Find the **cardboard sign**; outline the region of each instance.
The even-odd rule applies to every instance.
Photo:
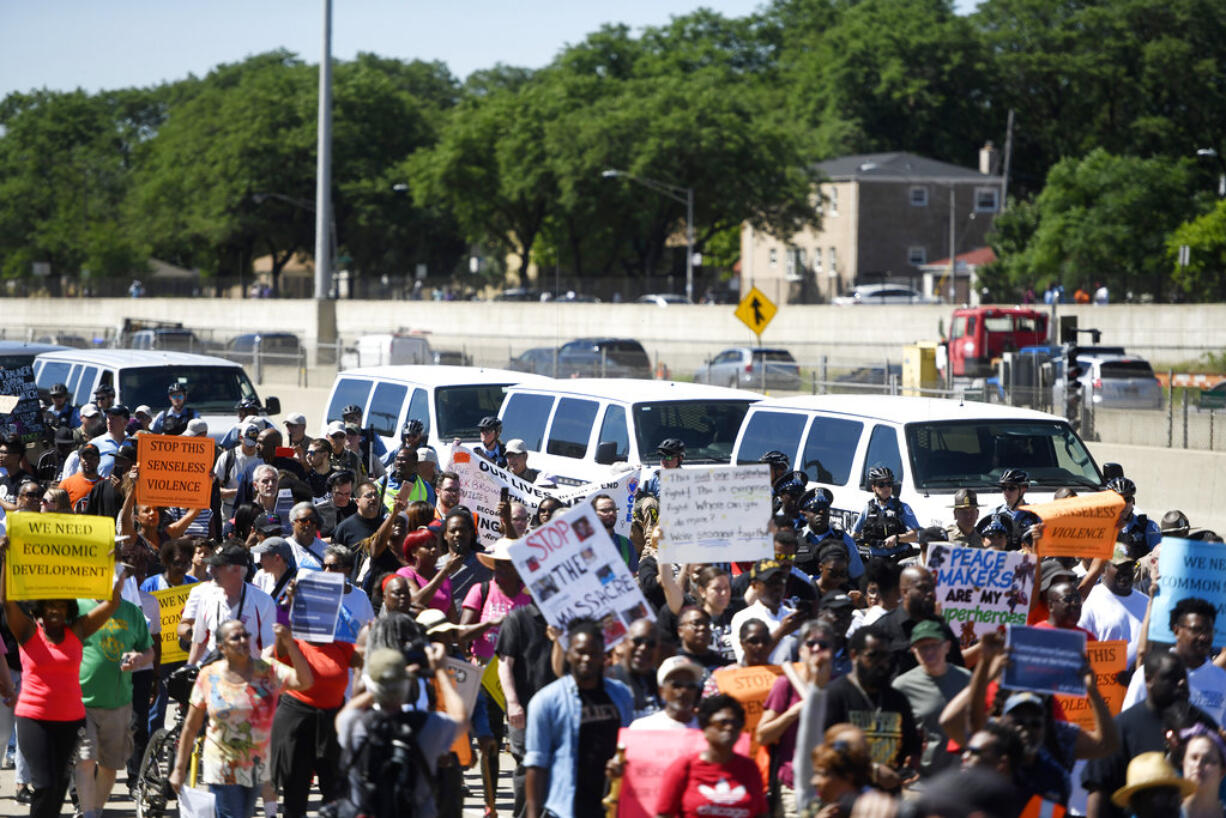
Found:
[[[499,657],[494,655],[484,669],[481,676],[481,686],[505,714],[506,710],[506,699],[498,673]]]
[[[611,539],[589,504],[584,503],[558,516],[508,547],[510,556],[533,599],[548,623],[564,631],[571,618],[587,617],[597,620],[603,627],[606,650],[613,647],[624,637],[630,624],[641,618],[655,619],[654,613]]]
[[[474,511],[477,516],[478,536],[484,545],[492,545],[501,535],[497,510],[503,487],[508,489],[510,499],[521,502],[534,514],[543,498],[552,497],[568,508],[599,494],[606,494],[613,498],[621,510],[614,531],[624,536],[629,534],[634,495],[639,485],[639,474],[637,470],[629,471],[607,481],[590,483],[575,487],[543,488],[524,481],[463,445],[452,448],[451,468],[460,477],[461,495],[460,502]]]
[[[7,532],[10,543],[5,564],[8,600],[69,599],[110,599],[115,584],[114,567],[115,521],[109,517],[35,512],[14,512],[7,515]]]
[[[212,485],[211,473],[216,447],[211,438],[206,437],[142,434],[137,437],[139,472],[137,484],[137,498],[141,504],[165,507],[209,508]]]
[[[464,701],[467,713],[471,717],[482,683],[482,668],[469,662],[449,656],[445,656],[442,663],[456,687],[459,694]]]
[[[1087,642],[1086,651],[1091,665],[1096,675],[1098,688],[1113,717],[1121,712],[1127,687],[1120,682],[1120,674],[1126,670],[1128,644],[1123,639],[1099,642]],[[1058,695],[1056,699],[1062,707],[1067,720],[1077,724],[1087,731],[1095,729],[1095,720],[1089,697]]]
[[[181,646],[176,632],[180,623],[184,605],[196,583],[191,583],[152,592],[151,595],[158,601],[161,624],[161,665],[187,661],[188,653]]]
[[[962,650],[970,647],[984,634],[1009,625],[1025,625],[1034,589],[1036,561],[1032,556],[1022,553],[935,544],[930,546],[927,567],[935,575],[938,610],[957,636]]]
[[[338,572],[312,571],[300,571],[296,578],[296,587],[290,617],[290,624],[295,638],[311,642],[327,643],[334,641],[336,626],[344,593],[344,575]]]
[[[0,430],[5,436],[16,434],[25,442],[42,439],[45,430],[43,415],[35,379],[30,364],[7,368],[0,368],[0,395],[10,398],[0,409]]]
[[[768,467],[765,463],[732,467],[706,467],[687,469],[667,469],[659,471],[661,531],[663,536],[658,549],[660,562],[673,564],[749,561],[771,558],[774,554],[773,540],[767,529],[771,516],[771,490]]]
[[[1220,543],[1202,542],[1164,536],[1158,558],[1159,590],[1154,598],[1149,627],[1149,640],[1173,644],[1175,637],[1169,626],[1170,612],[1178,601],[1192,596],[1208,601],[1217,611],[1213,644],[1218,645],[1226,644],[1226,551]]]
[[[732,696],[740,702],[746,713],[745,731],[752,736],[762,715],[766,698],[777,677],[784,673],[779,665],[759,665],[761,666],[739,667],[732,666],[718,669],[712,673],[719,691]]]
[[[1011,662],[1007,665],[1001,687],[1049,694],[1061,694],[1085,698],[1086,690],[1081,671],[1086,647],[1086,634],[1080,630],[1010,625],[1007,630],[1006,646],[1012,649]]]
[[[1040,557],[1111,558],[1119,528],[1118,522],[1124,507],[1124,498],[1112,491],[1102,491],[1076,497],[1021,507],[1038,515],[1044,521],[1043,532],[1038,544]]]
[[[663,776],[669,765],[678,759],[696,754],[706,748],[707,743],[701,730],[694,729],[672,730],[633,730],[621,727],[617,745],[625,749],[625,769],[618,802],[618,818],[654,818]],[[743,732],[734,746],[734,752],[749,756],[749,735]]]

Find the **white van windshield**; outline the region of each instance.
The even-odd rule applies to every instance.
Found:
[[[479,439],[478,423],[486,416],[497,416],[510,384],[482,384],[458,386],[440,387],[435,391],[435,406],[438,424],[438,439],[449,442],[456,437],[469,440]]]
[[[168,388],[171,383],[178,383],[186,387],[186,404],[200,413],[233,413],[237,403],[244,398],[257,398],[256,391],[244,371],[239,366],[171,365],[119,369],[118,399],[131,408],[145,404],[158,411],[169,407]]]
[[[671,438],[681,439],[686,445],[685,463],[730,463],[733,445],[750,403],[745,400],[706,400],[702,401],[667,401],[635,404],[633,408],[634,425],[640,458],[644,464],[659,463],[657,448],[662,441]]]
[[[1064,487],[1099,489],[1102,484],[1102,478],[1089,452],[1068,424],[1057,421],[956,421],[907,424],[905,428],[913,478],[918,491],[963,488],[994,488],[1003,472],[1010,468],[1020,468],[1028,472],[1033,485],[1049,490]]]

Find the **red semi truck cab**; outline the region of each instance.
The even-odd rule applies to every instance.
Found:
[[[1006,351],[1014,351],[1023,347],[1041,344],[1047,340],[1049,315],[1041,311],[1018,307],[981,306],[955,309],[951,321],[947,357],[955,377],[983,377],[992,373],[992,360],[998,358]]]

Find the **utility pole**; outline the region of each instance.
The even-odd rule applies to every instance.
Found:
[[[330,296],[332,277],[332,253],[336,249],[330,246],[331,204],[330,200],[331,172],[332,112],[331,86],[332,82],[331,51],[331,0],[322,0],[323,16],[322,51],[320,62],[317,153],[316,225],[314,300],[327,300]]]
[[[1011,107],[1008,112],[1007,121],[1007,130],[1003,161],[1002,174],[1003,179],[999,212],[1003,213],[1006,208],[1007,196],[1011,163],[1014,123],[1014,111]]]

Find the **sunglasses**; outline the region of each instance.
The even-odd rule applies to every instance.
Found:
[[[810,639],[805,642],[805,645],[811,650],[815,648],[823,650],[830,649],[831,645],[828,641],[820,639]]]
[[[638,637],[633,637],[631,640],[632,645],[636,647],[640,647],[645,645],[649,647],[656,647],[658,644],[658,640],[651,637],[640,636]]]
[[[763,645],[768,642],[768,638],[764,636],[760,636],[758,637],[748,637],[742,640],[743,643],[757,645]]]
[[[322,567],[324,571],[344,571],[344,566],[338,563],[332,562],[330,563],[324,563]]]
[[[702,686],[696,681],[680,681],[669,679],[667,683],[678,689],[684,689],[699,690]]]
[[[872,483],[873,487],[892,487],[893,483],[889,481],[880,481]]]

